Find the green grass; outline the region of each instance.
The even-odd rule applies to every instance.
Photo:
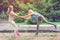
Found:
[[[52,22],[53,24],[60,25],[60,22]],[[47,23],[42,23],[42,25],[43,25]]]
[[[25,22],[23,22],[21,23],[17,23],[17,25],[30,25]],[[60,25],[60,22],[52,22],[53,24]],[[46,23],[41,23],[41,25],[46,25]]]

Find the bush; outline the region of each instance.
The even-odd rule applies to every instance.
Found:
[[[8,15],[6,14],[0,14],[0,19],[8,19]]]
[[[15,6],[18,5],[17,8],[16,8],[17,10],[16,11],[18,12],[17,14],[20,16],[20,15],[26,15],[27,11],[28,11],[28,9],[31,9],[38,12],[38,13],[40,13],[46,17],[47,17],[48,21],[53,21],[53,19],[52,16],[54,16],[55,14],[60,14],[60,1],[59,0],[38,0],[36,1],[36,0],[30,0],[30,3],[24,4],[24,2],[19,2],[18,0],[16,0],[16,2],[14,4],[16,4]],[[16,22],[20,22],[20,20],[24,20],[24,19],[18,19],[18,18],[15,18],[15,20]],[[0,18],[7,18],[7,16],[5,17],[5,14],[4,15],[1,14],[0,16]],[[56,19],[57,21],[58,19]],[[31,20],[30,22],[32,22]],[[32,3],[30,4],[30,3]],[[33,22],[34,23],[34,22]]]
[[[15,17],[14,21],[17,23],[24,22],[24,19],[18,18]]]
[[[60,14],[56,14],[52,16],[53,21],[60,21]]]
[[[26,23],[30,24],[34,24],[32,25],[37,24],[37,21],[35,20],[28,20],[29,21]]]

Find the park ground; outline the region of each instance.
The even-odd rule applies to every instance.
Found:
[[[42,32],[39,32],[39,35],[37,36],[35,36],[35,33],[31,32],[33,33],[26,32],[22,32],[24,33],[20,32],[21,34],[22,35],[18,38],[16,38],[12,37],[13,33],[9,33],[5,32],[7,33],[0,33],[0,40],[60,40],[60,32],[44,32],[46,33]],[[60,23],[60,22],[55,22],[55,24],[59,25]],[[0,27],[2,27],[2,25],[5,26],[1,23],[3,22],[0,22]],[[24,23],[21,23],[21,25],[24,25]],[[16,23],[19,25],[20,25],[20,23]],[[5,22],[5,24],[6,24],[6,23]]]
[[[60,40],[60,33],[56,33],[52,32],[53,33],[46,32],[48,33],[39,33],[39,35],[37,36],[35,36],[35,33],[21,33],[20,32],[21,36],[17,38],[12,37],[13,33],[0,33],[0,40]]]

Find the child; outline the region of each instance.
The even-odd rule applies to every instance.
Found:
[[[56,27],[56,25],[52,23],[47,21],[44,16],[38,13],[33,11],[34,10],[29,9],[31,10],[28,10],[28,14],[25,16],[20,16],[20,18],[22,18],[30,20],[32,19],[37,21],[40,22],[43,20],[47,23],[53,25],[54,25],[55,29]]]
[[[7,13],[9,16],[8,20],[11,25],[12,23],[12,25],[14,28],[14,33],[13,37],[19,37],[20,35],[18,31],[18,27],[14,21],[14,17],[17,16],[15,17],[20,17],[18,15],[14,13],[13,8],[14,10],[13,5],[9,5],[7,12]]]

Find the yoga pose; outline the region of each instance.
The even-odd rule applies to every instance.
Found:
[[[26,16],[20,16],[20,18],[22,18],[30,20],[32,19],[38,21],[36,22],[41,22],[43,20],[47,23],[53,25],[54,25],[55,29],[56,27],[56,25],[50,22],[48,22],[44,16],[38,13],[33,11],[34,10],[29,9],[31,10],[28,10],[28,12]]]
[[[14,17],[17,16],[15,17],[20,17],[18,15],[14,13],[13,8],[14,10],[13,5],[9,5],[7,12],[7,13],[9,16],[8,20],[11,25],[12,23],[12,25],[14,28],[14,33],[13,37],[19,37],[20,35],[18,31],[18,27],[14,21]]]

